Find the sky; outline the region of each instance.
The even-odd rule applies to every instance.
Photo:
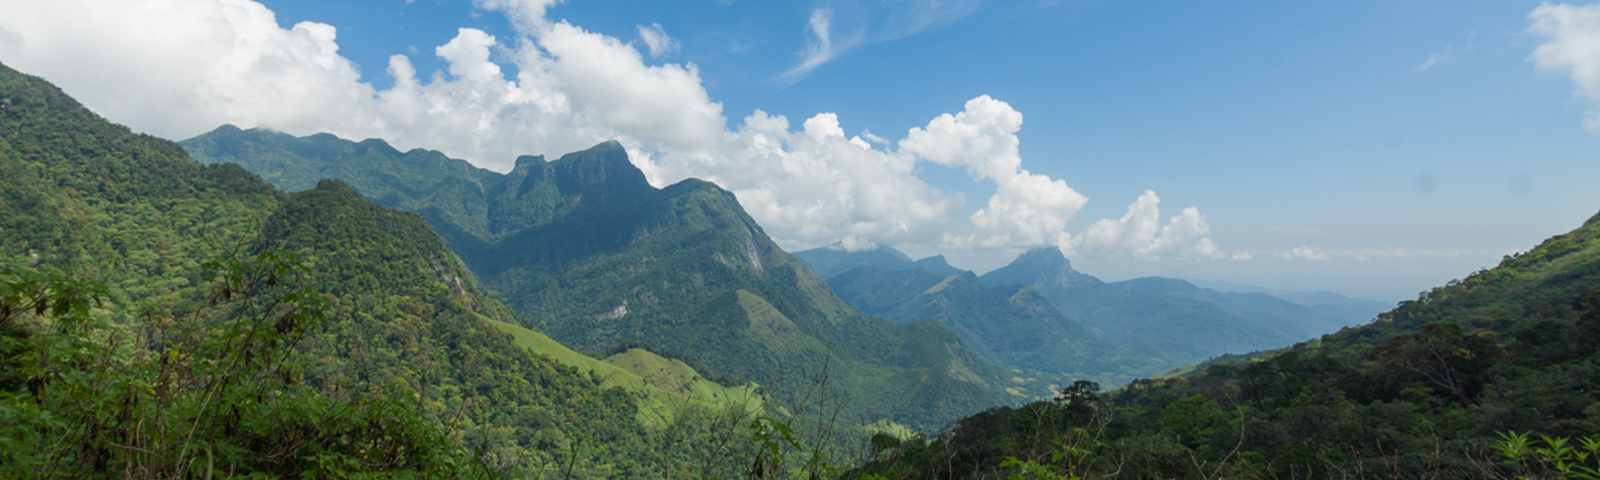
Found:
[[[1234,2],[1055,0],[684,0],[384,0],[331,2],[320,0],[0,0],[0,63],[50,80],[108,119],[165,138],[184,140],[226,123],[303,135],[326,131],[349,139],[381,138],[400,148],[428,148],[502,172],[521,154],[559,155],[616,138],[658,187],[696,176],[730,189],[767,232],[786,249],[896,247],[916,257],[943,253],[956,266],[987,272],[1032,247],[1058,246],[1085,272],[1110,280],[1159,275],[1295,290],[1324,290],[1394,302],[1484,267],[1579,225],[1600,207],[1600,8],[1594,4],[1509,1]]]

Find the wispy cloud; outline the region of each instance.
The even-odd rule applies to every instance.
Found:
[[[1342,250],[1326,250],[1316,245],[1305,245],[1274,253],[1270,256],[1286,259],[1313,260],[1350,260],[1359,261],[1431,258],[1455,258],[1484,255],[1487,251],[1480,249],[1440,250],[1422,249],[1390,248],[1377,248]]]
[[[1428,56],[1423,62],[1413,67],[1413,70],[1420,71],[1428,70],[1429,69],[1451,60],[1452,56],[1447,48],[1447,51],[1433,53]]]
[[[801,55],[801,61],[795,66],[782,74],[778,78],[783,84],[791,84],[803,78],[818,67],[834,59],[841,50],[837,50],[833,41],[831,27],[832,9],[818,8],[813,10],[807,25],[806,32],[808,36],[807,46]],[[854,47],[854,41],[836,47],[846,51]]]
[[[649,53],[653,57],[658,57],[676,52],[679,48],[679,43],[667,34],[662,26],[658,23],[653,23],[649,26],[638,25],[637,27],[640,38],[647,46]]]
[[[799,53],[800,61],[774,79],[786,85],[801,80],[818,68],[862,46],[905,38],[968,16],[982,4],[982,0],[880,0],[876,1],[838,0],[814,7],[803,32],[807,44]]]

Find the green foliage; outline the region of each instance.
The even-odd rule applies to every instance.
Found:
[[[102,319],[107,289],[102,283],[51,273],[17,269],[0,275],[0,324],[5,327],[0,360],[16,368],[8,372],[27,386],[0,390],[0,476],[42,478],[270,476],[274,477],[339,478],[379,472],[433,478],[456,478],[474,473],[460,468],[464,456],[437,428],[401,403],[404,393],[339,398],[305,386],[294,344],[322,322],[326,299],[305,286],[306,273],[291,252],[268,251],[248,259],[206,262],[216,273],[209,307],[181,318],[152,317],[130,329],[111,328]]]
[[[1508,431],[1500,433],[1501,440],[1491,447],[1502,458],[1504,468],[1520,479],[1541,478],[1584,480],[1600,479],[1600,436],[1581,437],[1574,440],[1569,437],[1553,437],[1541,434],[1535,439],[1530,439],[1530,432],[1517,433]]]

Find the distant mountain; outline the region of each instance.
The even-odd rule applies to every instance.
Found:
[[[970,271],[943,277],[919,267],[899,270],[869,265],[861,265],[827,279],[829,287],[841,298],[865,313],[901,322],[932,318],[944,323],[978,352],[997,364],[1016,369],[1015,379],[1043,379],[1041,383],[1062,385],[1084,378],[1114,385],[1163,371],[1177,365],[1134,355],[1064,316],[1032,288],[1020,285],[986,286]],[[1039,382],[1014,381],[1011,390],[1018,395],[1039,394]]]
[[[1299,291],[1272,289],[1220,281],[1193,281],[1199,286],[1229,293],[1264,293],[1315,310],[1340,319],[1348,326],[1360,325],[1369,322],[1379,314],[1394,307],[1395,302],[1350,297],[1333,292],[1321,291]]]
[[[1076,271],[1057,248],[1041,248],[1024,253],[1010,264],[979,277],[987,285],[1030,285],[1068,317],[1103,334],[1107,339],[1148,355],[1179,364],[1187,364],[1225,353],[1239,353],[1276,348],[1332,331],[1348,324],[1346,319],[1262,294],[1225,293],[1201,288],[1182,280],[1152,277],[1107,284],[1092,276]]]
[[[1271,327],[1302,340],[1333,332],[1345,327],[1365,323],[1371,320],[1371,315],[1364,318],[1340,314],[1338,310],[1310,307],[1289,301],[1276,296],[1263,293],[1242,293],[1222,292],[1207,288],[1201,288],[1185,280],[1159,277],[1147,277],[1108,284],[1112,287],[1160,293],[1208,302],[1235,316],[1266,322]]]
[[[550,337],[584,351],[599,352],[620,344],[643,344],[678,353],[713,375],[739,377],[763,384],[779,403],[798,401],[799,385],[826,367],[830,384],[853,397],[852,412],[927,428],[1001,402],[1001,373],[937,321],[896,324],[862,315],[837,297],[801,263],[775,245],[729,193],[707,182],[690,179],[659,190],[649,185],[618,143],[610,142],[551,161],[535,156],[520,157],[511,173],[497,174],[424,150],[398,152],[380,141],[351,142],[324,135],[296,137],[270,131],[226,127],[181,143],[204,162],[235,162],[288,189],[321,175],[338,178],[380,205],[420,213],[485,286]]]
[[[941,278],[957,274],[964,271],[948,264],[942,254],[913,261],[904,253],[891,247],[879,246],[872,249],[850,251],[836,247],[825,247],[797,252],[792,254],[820,278],[827,279],[862,265],[879,267],[891,270],[906,270],[919,268],[940,276]]]
[[[883,317],[891,311],[944,281],[946,277],[919,268],[900,270],[868,265],[860,265],[856,267],[827,279],[827,284],[841,299],[854,306],[863,313]]]
[[[999,364],[1052,375],[1061,386],[1077,380],[1092,380],[1109,384],[1120,384],[1168,366],[1142,359],[1130,359],[1123,350],[1063,315],[1031,287],[1014,285],[992,287],[982,284],[974,273],[964,272],[946,278],[885,313],[885,317],[900,322],[929,318],[939,319],[982,354]],[[857,267],[861,270],[876,267]]]

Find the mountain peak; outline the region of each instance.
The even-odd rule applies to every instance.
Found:
[[[571,153],[563,156],[551,164],[555,168],[558,188],[564,193],[575,193],[602,185],[615,189],[627,191],[639,191],[652,189],[641,170],[632,164],[623,146],[615,140],[609,140],[583,151]]]
[[[1058,247],[1042,247],[1027,251],[1009,264],[979,277],[985,284],[993,286],[1013,284],[1040,286],[1064,289],[1086,283],[1100,283],[1098,279],[1081,273],[1073,269],[1070,262]]]
[[[954,275],[966,271],[950,265],[943,255],[936,255],[913,261],[913,265],[938,275],[947,276]]]

